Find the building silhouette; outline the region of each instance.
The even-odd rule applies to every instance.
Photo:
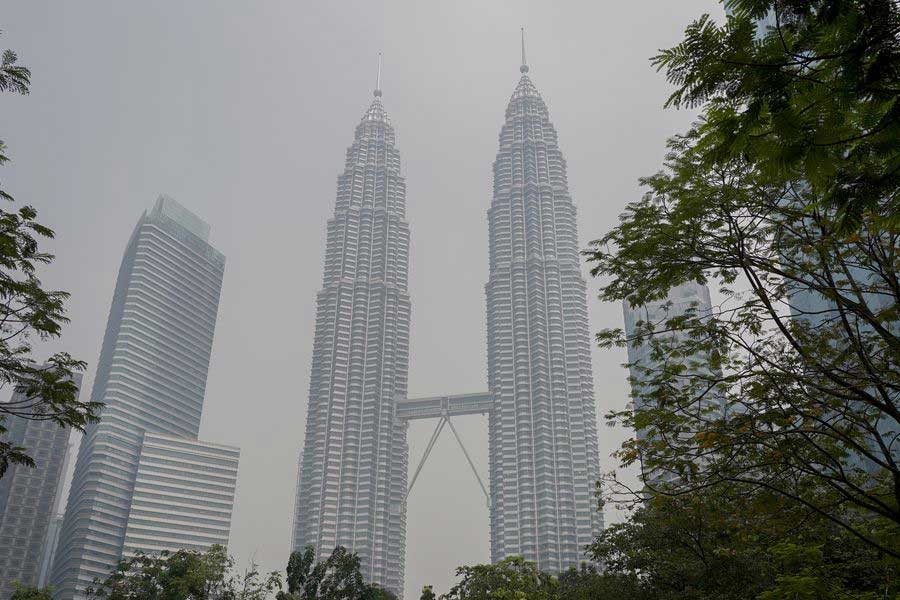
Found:
[[[51,420],[34,420],[22,417],[12,417],[7,420],[8,432],[1,438],[17,446],[25,447],[35,463],[34,467],[12,464],[0,480],[0,598],[9,598],[15,589],[14,582],[27,586],[38,586],[45,583],[42,579],[45,557],[52,552],[56,512],[65,479],[70,428],[60,426]],[[14,391],[12,402],[28,401],[21,391]],[[80,389],[81,373],[74,373],[74,382]]]
[[[319,557],[327,556],[338,545],[358,553],[365,579],[402,593],[405,557],[405,501],[407,473],[406,423],[395,418],[395,396],[406,396],[409,352],[410,302],[407,286],[410,230],[405,217],[405,181],[400,172],[400,156],[395,143],[395,132],[381,102],[380,70],[373,101],[356,128],[354,141],[347,151],[344,171],[338,178],[334,216],[328,221],[322,289],[318,294],[305,438],[299,470],[293,545],[297,550],[311,544]]]
[[[581,271],[575,206],[569,192],[565,162],[546,105],[529,77],[523,42],[521,76],[506,109],[494,169],[493,200],[488,212],[490,277],[486,286],[488,367],[489,388],[494,401],[489,420],[491,555],[494,562],[511,555],[521,555],[544,571],[559,572],[586,560],[584,550],[603,527],[602,513],[598,511],[594,488],[600,474],[585,284]]]
[[[126,535],[133,497],[138,497],[142,489],[136,489],[136,479],[148,453],[143,447],[149,433],[185,439],[184,460],[193,461],[192,450],[198,434],[225,262],[225,257],[208,243],[209,226],[174,200],[160,196],[153,209],[141,216],[129,241],[119,271],[92,392],[92,400],[104,403],[100,423],[89,425],[81,442],[51,577],[55,597],[64,600],[82,597],[95,578],[104,579],[121,559]],[[175,518],[164,491],[184,485],[178,464],[167,470],[167,478],[178,483],[164,485],[161,481],[137,480],[145,488],[160,487],[157,509]],[[166,530],[166,525],[152,525],[154,517],[143,515],[150,529]],[[141,539],[152,539],[152,533],[144,532]]]

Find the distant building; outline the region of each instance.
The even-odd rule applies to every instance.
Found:
[[[360,556],[363,577],[401,595],[405,561],[405,500],[408,464],[406,423],[395,419],[395,396],[406,396],[409,358],[410,299],[407,287],[410,232],[405,213],[406,191],[394,129],[382,104],[380,86],[376,86],[375,98],[356,127],[354,141],[347,151],[343,173],[338,177],[334,216],[328,221],[322,289],[318,293],[305,438],[300,466],[293,539],[295,550],[312,544],[318,556],[328,556],[336,546],[344,546]]]
[[[59,540],[59,536],[62,526],[64,515],[61,513],[53,516],[50,522],[45,540],[44,551],[41,560],[37,588],[42,589],[49,585],[51,570]]]
[[[712,312],[710,293],[706,285],[695,282],[689,282],[671,288],[665,298],[638,306],[633,306],[624,300],[623,307],[626,337],[633,338],[640,327],[643,333],[649,328],[654,331],[654,336],[664,336],[676,344],[685,334],[675,331],[670,331],[667,322],[672,319],[688,315],[701,317]],[[690,383],[690,377],[697,374],[709,376],[715,372],[710,368],[710,355],[698,355],[676,358],[667,356],[665,365],[653,358],[650,344],[631,342],[627,347],[632,385],[633,408],[638,411],[645,406],[651,390],[646,386],[656,372],[681,366],[687,367],[681,385],[687,387]],[[706,398],[698,399],[697,406],[709,407],[722,402],[716,391],[711,391]],[[672,480],[671,474],[655,471],[644,475],[660,481]],[[640,429],[636,433],[638,439],[644,439],[647,433]]]
[[[41,574],[45,555],[50,549],[48,542],[65,478],[70,430],[48,420],[33,420],[17,417],[8,417],[5,424],[9,430],[4,437],[13,444],[25,447],[35,462],[35,468],[12,464],[0,481],[0,598],[7,600],[14,590],[14,581],[26,586],[39,586],[42,582]],[[14,392],[12,401],[23,400],[21,392]],[[82,374],[74,374],[76,384],[80,387]]]
[[[95,578],[106,578],[122,556],[133,498],[142,496],[134,490],[141,463],[143,441],[147,433],[180,438],[194,450],[198,434],[226,258],[208,243],[209,226],[174,200],[164,196],[140,218],[128,244],[119,271],[91,398],[104,404],[100,422],[88,427],[81,443],[51,579],[58,600],[81,599]],[[161,505],[174,497],[163,496]]]
[[[155,554],[165,551],[174,552],[180,549],[204,551],[215,544],[227,547],[228,543],[239,460],[239,450],[234,447],[224,446],[177,437],[144,433],[125,537],[123,556],[128,557],[136,553]]]
[[[568,187],[566,164],[546,105],[528,74],[523,45],[521,76],[506,109],[493,168],[493,199],[488,213],[490,274],[486,285],[488,381],[494,404],[489,419],[491,557],[494,562],[515,554],[537,563],[540,570],[557,573],[586,561],[585,549],[603,528],[603,515],[598,509],[595,491],[600,474],[586,286],[581,269],[576,208]]]

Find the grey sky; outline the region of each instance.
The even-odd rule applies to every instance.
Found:
[[[668,87],[646,60],[659,48],[675,43],[690,20],[704,12],[722,15],[715,0],[646,0],[633,2],[470,0],[444,1],[238,1],[146,2],[29,0],[5,5],[0,46],[15,49],[34,75],[31,97],[0,97],[4,118],[0,136],[8,144],[12,162],[0,175],[19,202],[33,204],[59,237],[50,245],[59,257],[45,275],[47,285],[71,291],[70,324],[57,348],[91,362],[85,379],[88,392],[102,338],[119,261],[138,215],[166,192],[210,223],[212,243],[228,257],[200,438],[240,446],[243,454],[230,548],[241,564],[253,557],[266,569],[281,569],[288,558],[297,451],[302,443],[316,292],[320,286],[325,223],[333,208],[336,180],[355,126],[372,98],[377,51],[384,51],[383,102],[395,125],[408,187],[408,215],[412,232],[410,287],[413,304],[410,377],[411,396],[485,390],[484,285],[487,279],[487,210],[491,197],[491,169],[504,110],[519,75],[519,26],[526,26],[531,77],[548,103],[569,168],[570,188],[579,207],[579,228],[583,244],[611,228],[626,203],[638,197],[637,178],[658,170],[667,136],[688,126],[692,113],[661,110]],[[484,499],[451,435],[443,436],[411,495],[408,514],[407,593],[412,598],[425,582],[445,591],[458,564],[488,561],[488,517]],[[603,470],[615,467],[609,456],[624,436],[604,426],[602,414],[627,402],[623,352],[593,352]],[[457,424],[483,474],[487,472],[486,421],[470,416]],[[589,301],[592,329],[622,325],[621,306]],[[410,427],[411,463],[416,464],[434,424],[419,421]]]

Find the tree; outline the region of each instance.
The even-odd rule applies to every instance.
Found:
[[[0,403],[0,436],[7,431],[3,424],[7,417],[40,420],[52,420],[60,425],[82,429],[86,424],[97,420],[101,404],[93,402],[79,402],[72,374],[84,370],[85,364],[66,353],[57,353],[39,367],[33,356],[33,341],[59,337],[63,325],[68,322],[65,312],[65,303],[69,296],[66,292],[45,290],[36,272],[37,266],[50,264],[55,256],[39,249],[39,238],[52,239],[55,232],[36,221],[37,213],[31,206],[23,206],[17,211],[0,210],[0,388],[7,387],[22,393],[16,402]],[[0,92],[29,93],[30,70],[17,64],[17,55],[6,49],[0,62]],[[11,464],[35,465],[25,448],[0,440],[0,478]],[[5,145],[0,140],[0,166],[8,161]],[[0,187],[0,199],[12,202],[14,197]]]
[[[773,180],[805,181],[822,208],[836,208],[835,223],[841,230],[857,228],[866,212],[876,212],[895,226],[900,224],[900,143],[900,4],[893,0],[724,0],[732,15],[724,25],[718,25],[706,14],[689,26],[683,42],[658,54],[652,61],[677,88],[667,101],[670,106],[700,106],[704,108],[701,143],[709,148],[707,167],[742,155]]]
[[[331,555],[323,561],[315,562],[315,547],[307,546],[301,551],[294,551],[290,555],[286,571],[287,592],[279,592],[277,600],[396,600],[396,596],[391,592],[376,585],[370,585],[365,582],[360,569],[360,561],[357,555],[340,546],[334,549]]]
[[[253,564],[241,575],[233,573],[234,562],[222,546],[214,545],[206,553],[184,550],[152,556],[141,554],[120,562],[115,571],[104,582],[99,582],[87,592],[88,597],[109,600],[264,600],[273,592],[281,588],[281,578],[276,572],[263,577]]]
[[[648,597],[640,591],[637,579],[632,575],[624,575],[616,573],[604,573],[599,571],[592,565],[582,564],[580,568],[573,567],[558,576],[558,597],[563,600],[642,600]]]
[[[47,588],[41,589],[34,587],[17,585],[9,600],[52,600],[52,588]]]
[[[599,298],[639,305],[664,298],[671,287],[694,280],[712,286],[723,299],[708,313],[695,312],[654,323],[640,323],[631,338],[619,330],[605,330],[598,335],[601,345],[647,345],[650,361],[634,365],[642,381],[632,389],[640,398],[640,410],[609,415],[646,434],[625,444],[619,454],[623,464],[642,463],[645,472],[667,473],[667,491],[648,481],[657,493],[681,494],[712,485],[733,483],[773,491],[824,516],[884,552],[900,557],[897,534],[900,523],[900,468],[897,458],[900,429],[900,237],[890,218],[896,200],[887,195],[867,200],[853,230],[844,229],[848,207],[831,201],[820,186],[769,169],[765,162],[782,160],[758,146],[753,152],[721,155],[709,130],[719,106],[713,102],[701,123],[671,140],[663,172],[640,180],[649,190],[643,199],[628,206],[617,228],[591,244],[592,274],[609,278]],[[867,528],[871,519],[886,523],[877,535]]]
[[[421,594],[420,600],[436,600],[436,596],[431,585],[427,585],[423,587]]]
[[[676,497],[659,495],[650,498],[633,513],[627,522],[613,525],[603,532],[589,550],[593,559],[605,565],[605,573],[597,582],[604,585],[620,584],[625,591],[610,597],[669,599],[707,598],[738,600],[794,598],[872,598],[893,597],[900,590],[896,576],[900,564],[896,559],[888,558],[815,512],[789,502],[779,495],[764,491],[749,495],[738,486],[723,486]]]
[[[621,330],[606,330],[597,335],[601,345],[645,344],[651,360],[633,366],[640,371],[641,385],[632,388],[641,397],[640,410],[610,415],[646,434],[626,443],[619,455],[625,465],[640,461],[645,470],[671,474],[668,493],[676,494],[728,481],[773,490],[824,515],[892,555],[899,552],[855,527],[869,517],[900,525],[900,468],[897,461],[897,437],[900,432],[900,335],[898,235],[873,214],[863,215],[860,229],[849,235],[838,231],[839,208],[824,209],[810,188],[799,182],[780,185],[740,156],[711,168],[703,160],[707,150],[697,129],[671,141],[665,171],[641,181],[651,190],[641,201],[629,205],[618,227],[591,245],[592,274],[611,278],[599,295],[604,300],[626,300],[636,306],[665,296],[670,287],[693,280],[715,286],[723,299],[709,314],[696,312],[653,323],[641,323],[629,339]],[[711,357],[705,369],[691,363],[691,357]],[[877,204],[884,210],[889,200]]]
[[[391,591],[376,585],[370,585],[367,593],[366,600],[398,600],[397,596]]]
[[[463,579],[441,598],[448,600],[557,600],[557,582],[553,577],[538,570],[535,564],[513,555],[495,564],[458,567],[456,575]]]

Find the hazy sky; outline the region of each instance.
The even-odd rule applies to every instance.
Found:
[[[505,107],[519,76],[519,26],[526,27],[530,74],[549,106],[565,157],[583,245],[612,227],[625,204],[639,196],[637,178],[659,169],[666,137],[687,127],[694,114],[661,109],[669,87],[647,62],[657,49],[675,43],[690,20],[704,12],[722,15],[715,0],[562,1],[516,2],[510,0],[304,1],[197,0],[176,2],[30,0],[6,3],[0,21],[2,48],[14,48],[34,75],[30,97],[0,96],[1,136],[13,160],[0,174],[6,190],[38,209],[42,222],[56,229],[56,262],[43,276],[48,286],[71,291],[70,322],[61,341],[45,351],[63,349],[90,362],[84,399],[92,381],[120,259],[137,218],[162,192],[170,195],[211,224],[211,243],[226,255],[227,263],[200,438],[240,446],[242,457],[230,548],[241,564],[253,558],[265,569],[282,569],[288,557],[297,454],[303,437],[316,293],[320,286],[325,224],[333,209],[336,180],[355,126],[371,100],[377,52],[384,51],[383,102],[397,129],[412,235],[410,285],[412,300],[410,395],[475,392],[486,388],[484,285],[487,279],[487,211],[491,198],[491,167]],[[411,494],[408,511],[407,598],[416,598],[424,582],[446,591],[457,565],[489,561],[488,512],[480,490],[452,436],[445,432]],[[610,455],[624,435],[605,426],[601,415],[628,402],[623,351],[593,354],[602,469],[615,468]],[[487,470],[487,425],[484,417],[466,417],[457,425],[485,479]],[[592,330],[622,325],[622,308],[595,300],[598,281],[589,281]],[[410,427],[410,464],[417,463],[434,423],[418,421]]]

